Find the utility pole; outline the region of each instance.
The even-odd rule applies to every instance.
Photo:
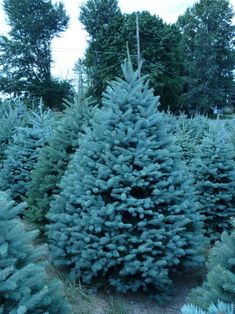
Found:
[[[83,100],[84,94],[84,86],[83,75],[84,71],[82,61],[79,59],[75,66],[75,72],[78,76],[78,93],[80,100]]]
[[[136,14],[136,31],[137,47],[137,61],[139,74],[139,78],[141,75],[140,70],[141,60],[140,45],[139,27],[139,20],[138,11]]]
[[[79,78],[78,87],[79,93],[81,97],[82,101],[84,96],[83,82],[82,69],[80,69],[79,74]]]

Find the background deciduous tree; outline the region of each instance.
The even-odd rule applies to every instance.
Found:
[[[126,41],[128,43],[132,59],[136,60],[137,47],[136,34],[136,14],[122,14],[118,6],[117,0],[89,0],[81,7],[80,20],[89,34],[89,44],[85,54],[84,63],[87,69],[87,73],[91,87],[89,92],[97,98],[100,99],[108,81],[113,79],[117,76],[121,75],[120,66],[126,54]],[[139,14],[141,55],[144,60],[142,73],[149,75],[151,85],[155,90],[157,95],[161,96],[161,104],[163,108],[170,108],[175,111],[180,100],[180,94],[182,90],[182,85],[181,74],[183,67],[182,53],[180,43],[181,35],[176,25],[168,25],[160,18],[145,11]]]
[[[51,73],[52,56],[51,55],[51,43],[53,38],[58,36],[67,28],[69,18],[66,14],[63,3],[52,4],[52,2],[47,0],[3,0],[3,7],[7,16],[7,21],[11,29],[8,35],[0,37],[0,62],[1,66],[0,71],[0,90],[5,93],[16,96],[17,95],[35,97],[37,98],[42,96],[47,105],[56,107],[57,103],[61,102],[61,98],[55,100],[48,97],[48,93],[53,93],[58,96],[61,95],[61,87],[64,91],[61,96],[64,97],[68,89],[62,81],[60,84],[52,78]],[[44,92],[47,87],[49,92]]]
[[[234,45],[235,27],[232,23],[232,19],[234,15],[232,7],[228,0],[201,0],[192,7],[187,9],[184,15],[181,16],[178,21],[183,36],[182,45],[184,50],[186,83],[185,88],[185,109],[189,111],[196,110],[206,114],[212,107],[217,106],[221,108],[231,103],[231,99],[233,76],[233,70],[235,65],[234,50]]]

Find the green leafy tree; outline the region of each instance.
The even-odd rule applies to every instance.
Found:
[[[179,105],[181,100],[181,95],[183,84],[182,78],[181,76],[183,68],[182,50],[180,45],[181,37],[180,33],[176,25],[169,25],[163,21],[160,17],[153,15],[146,11],[139,13],[140,35],[141,56],[144,61],[143,63],[142,74],[148,74],[149,76],[150,86],[153,87],[157,94],[160,95],[160,108],[165,110],[169,109],[173,112],[178,112],[180,109]],[[124,15],[123,31],[123,35],[122,43],[125,39],[129,44],[132,55],[135,55],[137,50],[136,45],[136,13]],[[123,46],[122,51],[125,50]]]
[[[44,0],[24,0],[20,1],[14,0],[3,0],[3,7],[7,16],[7,21],[10,27],[10,31],[8,36],[0,36],[0,49],[1,53],[0,58],[1,69],[0,74],[0,90],[5,93],[11,95],[30,95],[37,98],[44,96],[44,100],[48,100],[41,90],[47,86],[52,86],[54,93],[63,85],[56,86],[51,76],[51,65],[52,61],[51,50],[51,43],[53,38],[58,36],[67,28],[68,22],[68,16],[66,15],[64,7],[62,3],[52,4],[52,1]],[[48,106],[53,106],[52,102],[48,101]]]
[[[91,88],[90,92],[99,100],[109,80],[121,75],[120,66],[126,53],[126,42],[128,42],[129,48],[132,55],[136,55],[137,50],[136,35],[136,14],[121,14],[118,4],[116,0],[89,0],[81,7],[80,20],[89,34],[89,45],[86,52],[84,63],[87,68],[87,73]],[[182,53],[180,43],[181,36],[176,26],[164,23],[162,19],[146,11],[139,13],[141,54],[144,61],[142,74],[149,73],[150,84],[161,97],[161,106],[166,109],[169,107],[173,110],[177,110],[177,105],[180,100],[180,95],[182,88],[181,71],[182,73]]]
[[[184,109],[189,112],[195,111],[203,113],[209,112],[211,108],[216,106],[220,108],[224,107],[231,101],[230,97],[232,89],[233,75],[233,71],[235,63],[234,52],[234,44],[235,26],[231,23],[234,15],[232,6],[228,0],[200,0],[191,7],[187,9],[185,14],[180,17],[178,21],[182,34],[182,45],[184,50],[185,62],[185,76],[186,80],[185,91],[185,102]]]
[[[193,171],[195,179],[195,185],[200,206],[201,214],[205,216],[205,229],[208,236],[212,239],[218,239],[221,233],[226,230],[230,230],[231,226],[230,220],[235,214],[235,160],[234,158],[235,154],[233,146],[228,141],[226,132],[221,128],[211,127],[210,131],[204,139],[198,150],[198,156],[193,162]]]
[[[108,79],[112,79],[114,71],[119,71],[121,63],[119,53],[115,53],[115,48],[113,42],[119,41],[118,29],[119,33],[123,20],[121,12],[117,0],[88,0],[85,4],[81,6],[79,19],[84,26],[89,35],[89,44],[84,61],[84,65],[87,70],[88,82],[89,87],[88,93],[93,95],[96,98],[100,100],[102,93],[104,90]],[[124,48],[125,51],[126,43],[124,41]],[[121,52],[122,59],[123,61],[123,55]],[[79,67],[81,69],[81,63]]]
[[[79,145],[79,140],[94,111],[90,109],[91,100],[89,99],[82,102],[75,94],[73,103],[67,102],[67,107],[65,110],[64,115],[55,131],[49,140],[47,145],[40,150],[38,160],[32,173],[32,180],[30,188],[28,191],[28,197],[27,201],[30,208],[25,213],[27,220],[37,225],[37,228],[44,231],[47,221],[46,215],[48,212],[53,196],[59,193],[59,189],[58,184],[66,169],[68,164]]]
[[[44,103],[48,106],[53,109],[62,111],[64,108],[64,100],[68,100],[71,101],[73,96],[72,89],[72,85],[71,81],[60,79],[55,78],[51,78],[50,82],[46,81],[40,83],[36,81],[32,84],[30,93],[35,96],[36,100],[37,100],[39,96],[42,98]]]
[[[138,77],[139,71],[134,72],[130,62],[125,62],[123,66],[124,80],[118,79],[110,84],[104,95],[102,110],[97,111],[92,122],[92,126],[81,139],[77,150],[60,184],[61,192],[52,203],[49,215],[50,222],[48,234],[52,256],[56,265],[66,265],[70,268],[72,276],[79,278],[87,284],[92,282],[95,287],[109,285],[122,292],[133,291],[141,289],[155,288],[158,300],[163,301],[171,285],[170,274],[182,267],[189,267],[201,263],[201,251],[203,244],[202,223],[194,201],[194,192],[188,177],[188,172],[181,160],[181,155],[170,134],[168,134],[164,124],[165,120],[157,110],[158,100],[143,79]]]
[[[192,291],[189,297],[189,301],[205,309],[212,303],[216,303],[220,300],[227,303],[233,303],[235,300],[235,289],[234,291],[235,283],[235,224],[233,230],[231,234],[223,233],[220,240],[216,242],[209,255],[208,268],[209,272],[202,286],[192,290]]]
[[[0,313],[7,313],[11,314],[15,313],[42,314],[46,313],[55,314],[63,314],[70,313],[70,307],[62,293],[61,284],[57,281],[48,279],[45,268],[46,264],[41,261],[46,253],[45,248],[33,246],[33,242],[38,234],[34,231],[26,231],[25,227],[19,217],[25,207],[23,203],[15,205],[14,201],[10,200],[6,194],[2,192],[0,194],[0,291]]]
[[[0,172],[0,188],[4,191],[8,190],[13,199],[19,201],[23,200],[30,186],[31,178],[31,172],[35,164],[36,164],[39,153],[39,149],[43,147],[53,131],[53,125],[55,118],[54,114],[49,110],[43,112],[41,106],[38,111],[32,111],[28,120],[28,124],[25,126],[19,127],[13,137],[13,140],[5,152],[6,157],[2,164],[2,168]]]

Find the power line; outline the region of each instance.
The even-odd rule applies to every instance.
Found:
[[[233,93],[220,91],[217,89],[216,91],[213,89],[206,86],[205,85],[205,90],[211,91],[209,92],[211,93],[223,95],[225,94],[232,97]],[[186,78],[185,79],[182,75],[180,78],[180,79],[188,83],[189,82],[195,86],[199,87],[201,85],[197,83],[196,83],[194,79]],[[176,74],[165,69],[160,71],[167,73],[171,75],[175,75]],[[153,66],[155,65],[150,62],[146,60],[143,61],[150,64]]]
[[[97,54],[106,55],[111,55],[115,56],[119,55],[122,56],[126,56],[126,53],[109,52],[105,51],[90,50],[89,52]],[[180,79],[185,82],[193,84],[196,88],[197,85],[199,88],[200,84],[196,83],[194,79],[186,78],[185,79],[182,75],[180,78]],[[224,92],[220,90],[215,91],[215,90],[206,86],[205,85],[205,90],[209,91],[210,93],[219,94],[224,94]],[[104,71],[108,70],[122,63],[122,61],[120,61],[107,67],[102,70]],[[163,73],[167,73],[170,75],[176,76],[174,75],[176,74],[165,69],[160,71]],[[65,50],[60,52],[67,53],[73,53],[70,51],[74,51],[74,49],[69,49],[65,48],[63,49]],[[147,60],[144,60],[144,63],[148,63],[149,64],[153,67],[155,67],[155,64]],[[234,94],[226,91],[226,95],[230,96]],[[131,54],[132,57],[134,57],[138,56],[138,54]],[[57,49],[53,49],[58,51],[59,49],[58,47]]]
[[[107,52],[95,50],[89,50],[89,52],[97,54],[115,55],[119,55],[126,56],[126,52],[120,53],[122,52],[117,53],[119,52]],[[78,52],[78,50],[74,49],[58,48],[54,48],[53,51],[56,51],[64,53],[71,53]],[[130,56],[137,56],[137,54],[133,54]]]
[[[163,41],[159,40],[159,41],[150,42],[149,40],[147,43],[149,45],[157,45],[161,44],[174,45],[178,46],[179,45],[179,41]],[[207,43],[203,42],[205,43],[199,44],[193,43],[192,46],[197,47],[202,47],[206,46],[207,47],[211,47],[218,50],[221,48],[217,46],[212,46],[212,44],[211,43]],[[58,50],[73,51],[77,51],[77,49],[75,48],[66,48],[60,47],[62,48],[55,48],[52,50]],[[126,54],[125,52],[121,53],[115,52],[111,52],[110,53],[115,54]],[[110,52],[106,52],[105,52],[107,55]],[[98,52],[103,53],[104,53],[104,52],[100,51]],[[232,42],[231,45],[232,46],[234,46]],[[90,50],[88,50],[91,52],[94,52]],[[227,48],[231,48],[233,47],[229,47]]]

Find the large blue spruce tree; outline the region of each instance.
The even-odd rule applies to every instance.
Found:
[[[123,64],[124,80],[119,78],[111,83],[104,94],[103,109],[96,113],[91,127],[81,139],[80,146],[63,177],[60,185],[61,191],[52,204],[49,216],[51,223],[49,227],[49,239],[51,252],[56,265],[68,266],[73,276],[97,287],[107,284],[122,292],[154,288],[159,300],[163,300],[161,293],[166,294],[171,285],[170,274],[184,267],[188,267],[201,263],[201,250],[203,245],[201,220],[194,202],[194,194],[185,165],[181,161],[181,155],[171,136],[166,130],[163,116],[157,112],[158,100],[143,78],[139,78],[139,71],[134,72],[130,61]]]
[[[70,313],[70,308],[61,290],[61,286],[59,282],[55,280],[49,280],[46,273],[44,263],[40,262],[46,251],[41,247],[34,247],[33,244],[37,233],[33,231],[26,231],[22,222],[18,217],[23,211],[25,206],[23,203],[15,205],[14,201],[9,199],[6,193],[0,192],[0,313],[5,314],[43,314],[47,313],[54,314],[63,314]]]

